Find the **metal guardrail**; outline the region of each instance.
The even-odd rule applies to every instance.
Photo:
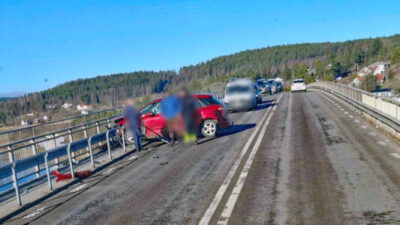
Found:
[[[14,162],[16,160],[25,158],[57,147],[63,145],[67,143],[71,143],[75,140],[86,138],[95,134],[98,134],[106,129],[105,124],[111,127],[111,123],[114,118],[120,116],[120,108],[115,108],[111,116],[72,126],[61,129],[32,137],[25,139],[20,140],[0,146],[0,166],[10,163]],[[116,111],[119,114],[115,115]],[[1,184],[1,178],[0,180],[0,186]],[[76,158],[75,154],[73,157]]]
[[[341,84],[329,82],[317,82],[307,85],[311,88],[317,88],[329,91],[343,97],[347,100],[356,103],[358,106],[363,108],[363,111],[368,111],[370,115],[383,122],[394,129],[398,132],[400,132],[400,103],[388,98],[380,97],[376,96],[369,92],[356,88],[348,86]]]
[[[122,106],[93,112],[86,115],[78,115],[52,121],[42,124],[33,125],[16,129],[4,131],[0,132],[0,144],[8,144],[27,139],[33,138],[40,135],[47,135],[58,130],[67,128],[73,126],[73,123],[80,122],[80,123],[75,125],[83,124],[95,120],[99,120],[102,118],[112,116],[117,114],[121,114]]]
[[[65,145],[60,146],[48,151],[39,153],[24,159],[20,159],[6,165],[0,167],[0,179],[10,179],[14,189],[18,205],[22,205],[20,190],[21,185],[23,185],[25,179],[34,174],[25,171],[33,171],[39,175],[35,179],[39,179],[46,175],[49,189],[52,190],[53,188],[51,176],[51,171],[58,167],[60,158],[67,157],[67,161],[72,178],[74,178],[74,165],[73,154],[85,149],[87,150],[81,154],[86,154],[90,158],[91,166],[95,169],[93,146],[106,140],[109,159],[112,160],[112,157],[110,139],[116,135],[117,135],[117,128],[113,128],[101,133],[72,142]],[[125,139],[124,132],[122,135],[123,149],[126,153]],[[120,129],[123,132],[124,129]]]

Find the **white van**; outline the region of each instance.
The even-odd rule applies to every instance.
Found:
[[[237,79],[227,84],[225,91],[224,101],[229,111],[239,111],[246,110],[255,109],[257,105],[257,101],[254,90],[253,85],[251,80],[247,79]]]

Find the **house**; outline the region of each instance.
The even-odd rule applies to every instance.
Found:
[[[378,83],[382,83],[381,84],[385,82],[386,80],[386,79],[385,75],[381,74],[377,74],[379,75],[375,75],[375,77]]]
[[[88,111],[89,109],[89,111],[93,109],[94,108],[90,105],[79,104],[78,106],[77,104],[77,109],[80,111],[84,110]]]
[[[366,78],[364,77],[361,76],[354,78],[351,84],[352,84],[352,85],[357,87],[361,85],[362,81]]]
[[[46,105],[46,109],[55,109],[57,106],[54,104],[48,104],[50,105]]]
[[[86,115],[89,114],[88,111],[86,111],[82,110],[81,113],[82,115]]]
[[[32,121],[28,120],[21,120],[21,126],[25,126],[33,124],[32,123]]]
[[[72,103],[66,103],[68,102],[64,103],[61,107],[65,108],[66,109],[70,109],[68,108],[72,107]]]
[[[389,98],[394,96],[394,91],[391,89],[378,89],[374,91],[373,90],[372,94],[378,97],[385,97]]]
[[[367,75],[373,72],[372,71],[369,67],[364,67],[358,72],[358,76],[361,76],[362,77]]]

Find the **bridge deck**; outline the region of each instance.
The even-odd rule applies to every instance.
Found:
[[[213,140],[202,140],[199,145],[190,147],[178,146],[174,148],[163,145],[144,151],[142,158],[132,154],[109,166],[90,177],[75,184],[8,220],[5,224],[166,224],[197,224],[201,221],[222,224],[380,224],[385,222],[395,224],[400,222],[400,147],[398,142],[370,124],[349,108],[336,100],[319,93],[308,92],[304,93],[284,93],[280,99],[278,95],[264,97],[264,102],[256,111],[237,113],[230,115],[236,125]]]

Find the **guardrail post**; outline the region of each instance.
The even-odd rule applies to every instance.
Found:
[[[36,144],[35,139],[33,139],[29,142],[31,142],[32,155],[36,155],[38,153]],[[35,166],[36,176],[37,177],[41,176],[40,175],[40,173],[39,164]]]
[[[73,165],[71,153],[70,148],[71,144],[68,144],[67,149],[68,158],[70,166],[70,170],[72,178],[73,179],[75,178]]]
[[[45,161],[46,171],[48,183],[48,186],[50,190],[53,190],[52,182],[51,179],[50,170],[48,162],[48,153],[46,153],[44,157]]]
[[[96,126],[97,134],[101,133],[100,132],[100,128],[98,120],[96,123]]]
[[[93,168],[95,168],[95,166],[92,147],[91,141],[92,137],[93,136],[89,137],[88,142],[89,153],[91,162]]]
[[[52,135],[53,138],[54,148],[58,147],[57,146],[56,137],[54,132]],[[55,157],[55,161],[58,167],[59,164],[59,157],[57,157],[56,159]]]
[[[121,126],[121,131],[122,139],[122,143],[124,152],[126,152],[125,136],[124,126]]]
[[[110,118],[107,119],[108,127],[111,128],[111,123]]]
[[[16,195],[17,202],[20,207],[22,205],[22,203],[19,191],[18,182],[17,176],[15,168],[15,163],[13,163],[12,167],[11,165],[12,173],[12,178],[15,191]]]
[[[87,125],[84,125],[84,138],[88,138]],[[89,156],[89,147],[86,148],[87,156]]]
[[[69,140],[71,144],[73,142],[73,138],[72,131],[71,129],[68,129]],[[76,160],[75,153],[74,151],[72,154],[73,159]]]
[[[107,130],[106,135],[106,140],[108,151],[109,157],[111,161],[112,159],[111,149],[110,145],[109,134],[109,130]]]
[[[12,163],[15,161],[14,153],[11,147],[9,146],[7,147],[8,153],[9,162]]]

